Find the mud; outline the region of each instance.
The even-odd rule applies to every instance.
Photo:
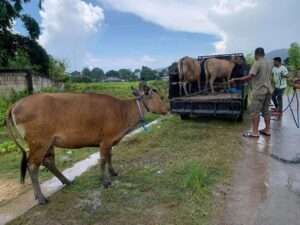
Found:
[[[293,122],[290,112],[286,112],[279,121],[273,120],[272,125],[271,137],[260,136],[260,139],[250,138],[242,138],[241,142],[242,146],[240,154],[240,158],[234,167],[234,174],[233,179],[229,188],[226,192],[223,209],[223,213],[217,219],[214,224],[239,225],[300,225],[300,164],[295,165],[282,163],[270,157],[269,154],[274,154],[286,159],[291,159],[300,153],[300,131]],[[264,128],[263,119],[259,127]]]
[[[3,225],[16,218],[29,210],[29,209],[38,204],[34,197],[33,189],[32,189],[20,195],[16,198],[4,205],[0,206],[0,225]],[[63,174],[71,181],[85,172],[90,168],[94,166],[98,163],[100,157],[98,152],[91,155],[87,158],[81,161],[76,163],[70,168],[63,171]],[[63,186],[61,182],[55,177],[41,184],[41,188],[45,196],[49,196],[61,189]],[[125,140],[130,137],[138,133],[143,132],[143,128],[139,128],[125,136],[123,140]],[[84,202],[81,204],[88,204],[94,207],[100,207],[100,203],[98,206],[93,202]],[[160,120],[156,120],[146,126],[152,126],[158,123]],[[12,191],[16,191],[15,188],[10,190],[6,190],[7,192]]]

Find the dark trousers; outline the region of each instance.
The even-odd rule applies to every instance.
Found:
[[[272,100],[276,108],[280,111],[282,111],[283,105],[283,95],[285,88],[281,89],[279,88],[275,88],[273,93],[272,96]]]

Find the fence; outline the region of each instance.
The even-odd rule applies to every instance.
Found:
[[[31,94],[34,92],[46,87],[52,87],[60,89],[64,89],[64,83],[59,81],[56,81],[35,72],[31,70],[0,70],[0,95],[9,96],[12,91],[14,90],[18,92],[19,91],[27,90]]]

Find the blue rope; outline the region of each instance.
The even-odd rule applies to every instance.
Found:
[[[290,101],[290,99],[289,95],[287,95],[289,106],[293,119],[297,128],[300,128],[299,113],[299,101],[297,92],[295,89],[293,96],[293,98],[296,94],[297,106],[297,120],[294,114],[294,112],[291,106],[292,101]]]

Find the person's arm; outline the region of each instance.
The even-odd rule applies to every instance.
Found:
[[[229,81],[231,83],[235,81],[249,81],[253,79],[257,74],[259,70],[259,64],[255,61],[253,64],[249,73],[250,74],[239,78],[234,78]]]
[[[284,67],[284,70],[281,75],[282,78],[289,78],[288,73],[288,71],[286,67]]]
[[[251,74],[238,78],[234,78],[229,81],[229,82],[242,81],[249,81],[253,79],[254,75],[252,74]]]

